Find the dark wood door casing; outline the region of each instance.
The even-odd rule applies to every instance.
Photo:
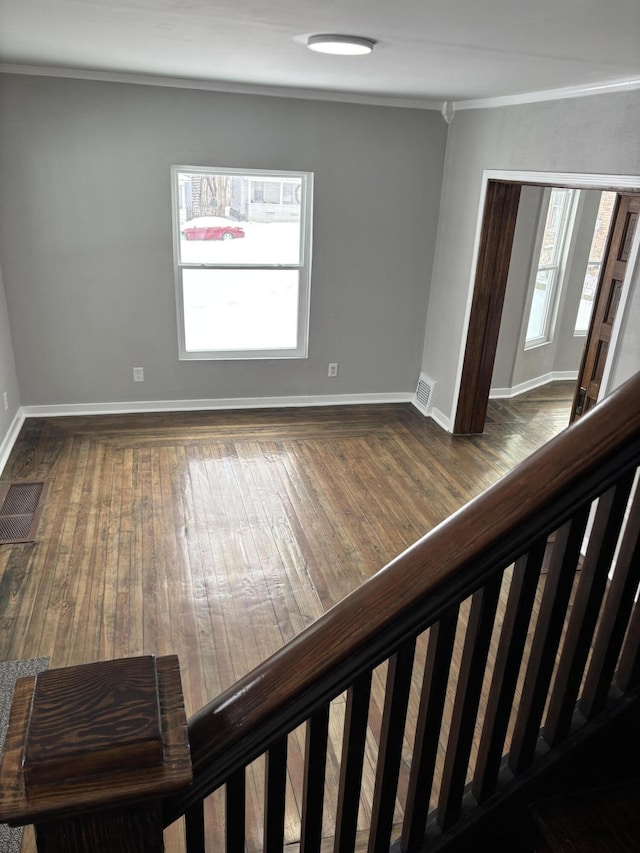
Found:
[[[576,420],[597,402],[609,350],[614,324],[616,320],[625,275],[640,211],[640,195],[620,194],[617,200],[605,255],[605,260],[594,301],[589,329],[582,357],[570,421]]]
[[[488,181],[480,241],[480,245],[461,381],[453,432],[457,434],[482,433],[485,421],[506,288],[521,188],[521,184],[496,181]]]

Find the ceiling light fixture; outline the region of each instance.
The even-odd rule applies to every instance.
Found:
[[[312,50],[319,52],[338,55],[363,55],[371,53],[376,42],[371,39],[362,37],[332,34],[321,34],[309,36],[307,40],[307,47]]]

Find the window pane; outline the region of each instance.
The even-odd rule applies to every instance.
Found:
[[[537,264],[535,283],[525,339],[525,344],[537,345],[550,339],[553,334],[554,311],[558,296],[556,290],[562,283],[562,261],[573,191],[566,189],[554,189],[550,190],[548,206],[546,211],[540,251]]]
[[[264,181],[252,181],[252,196],[251,201],[255,203],[260,203],[264,201]]]
[[[561,247],[568,206],[573,191],[564,189],[552,189],[543,236],[541,252],[538,265],[544,266],[557,264]]]
[[[301,191],[302,179],[283,175],[282,179],[264,180],[258,181],[247,175],[202,172],[192,173],[178,171],[178,192],[180,243],[180,263],[193,263],[237,265],[301,264]]]
[[[264,203],[280,204],[281,200],[282,182],[276,182],[270,181],[265,183]]]
[[[184,269],[183,274],[183,295],[185,338],[185,351],[190,352],[222,350],[253,351],[272,349],[295,349],[298,343],[298,320],[299,274],[298,270],[206,270]]]
[[[552,288],[553,274],[553,270],[538,270],[537,274],[527,329],[526,338],[527,341],[544,336],[545,332],[546,320]]]
[[[300,185],[293,182],[287,182],[283,184],[283,203],[290,204],[300,200]]]

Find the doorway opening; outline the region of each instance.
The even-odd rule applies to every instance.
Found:
[[[509,173],[485,173],[485,192],[466,342],[460,377],[459,393],[453,431],[457,434],[481,433],[484,428],[513,245],[517,218],[523,187],[585,189],[595,189],[616,192],[619,206],[624,198],[631,206],[619,222],[616,249],[610,239],[603,261],[602,279],[611,278],[612,288],[602,305],[596,300],[587,342],[598,335],[600,343],[594,345],[596,369],[590,390],[597,396],[609,352],[614,319],[623,305],[623,288],[627,262],[631,260],[631,248],[640,199],[640,177],[585,176],[521,173],[508,181]],[[625,268],[620,275],[616,253],[623,244],[626,253]],[[604,333],[593,333],[594,324],[603,325],[603,318],[607,321]],[[580,372],[585,373],[584,360],[589,349],[587,343]],[[575,408],[579,412],[578,387]],[[587,375],[591,366],[586,365]]]

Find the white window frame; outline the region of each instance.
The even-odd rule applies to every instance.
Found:
[[[551,343],[553,339],[558,312],[558,308],[562,291],[573,229],[580,193],[573,189],[557,188],[548,188],[543,195],[536,239],[534,256],[535,261],[532,265],[524,328],[524,349],[527,350]],[[549,206],[553,189],[559,189],[567,192],[568,198],[559,228],[559,237],[556,249],[556,263],[544,265],[539,264]],[[534,298],[537,277],[540,270],[547,270],[551,272],[550,287],[546,305],[542,334],[531,338],[527,338],[528,327]]]
[[[177,165],[171,165],[171,197],[174,264],[178,334],[179,360],[249,360],[272,359],[302,359],[308,357],[309,315],[310,299],[312,223],[313,173],[298,171],[243,169]],[[245,176],[253,180],[271,181],[276,180],[299,179],[301,183],[300,214],[300,251],[298,263],[268,264],[261,263],[223,264],[187,263],[182,261],[180,255],[179,189],[178,175],[184,172],[191,173],[236,175]],[[203,350],[191,351],[186,349],[183,285],[183,272],[188,269],[279,270],[297,270],[299,275],[297,344],[296,348],[236,350]]]

